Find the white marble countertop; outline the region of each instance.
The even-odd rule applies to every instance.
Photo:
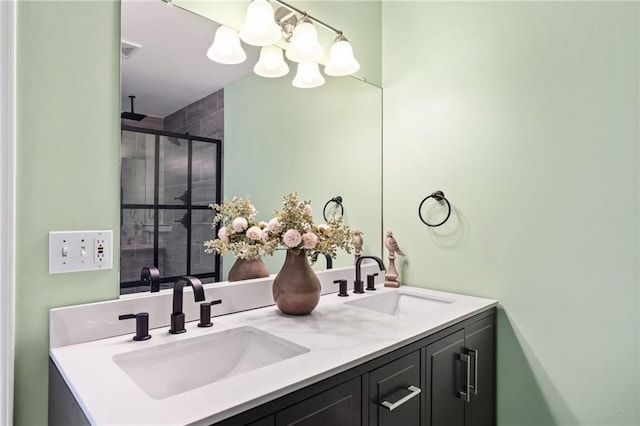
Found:
[[[337,297],[335,293],[322,296],[319,305],[310,315],[299,317],[283,315],[273,306],[213,318],[214,326],[209,328],[197,328],[197,320],[186,324],[187,333],[171,335],[166,327],[150,330],[151,340],[134,342],[131,334],[54,348],[50,352],[51,357],[91,423],[102,425],[210,424],[224,419],[344,371],[429,335],[446,327],[497,305],[497,301],[493,300],[404,286],[401,291],[454,300],[454,302],[412,318],[404,319],[344,304],[344,303],[398,290],[378,286],[378,291],[349,297]],[[188,339],[243,326],[253,327],[310,349],[306,353],[163,399],[153,399],[137,386],[112,360],[115,355],[131,351]]]

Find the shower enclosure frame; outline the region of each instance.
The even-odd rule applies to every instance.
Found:
[[[190,275],[200,279],[213,278],[216,282],[220,281],[222,264],[221,256],[217,254],[211,255],[214,260],[212,265],[213,271],[205,273],[191,273],[192,214],[193,210],[212,210],[208,205],[192,205],[193,179],[193,141],[209,143],[215,145],[215,159],[216,163],[215,172],[216,179],[215,186],[215,200],[211,200],[211,204],[220,204],[222,199],[222,140],[190,135],[132,126],[122,125],[121,132],[127,131],[155,135],[154,176],[154,197],[153,204],[137,203],[124,203],[123,196],[121,189],[120,223],[121,229],[124,223],[123,212],[127,209],[140,209],[153,210],[154,214],[153,233],[153,251],[154,265],[143,265],[159,267],[159,213],[163,210],[183,210],[187,213],[188,223],[183,225],[187,229],[186,274],[174,276],[162,276],[162,269],[160,283],[170,283],[185,275]],[[160,204],[160,137],[181,139],[187,142],[187,182],[186,199],[184,205],[170,204]],[[141,286],[139,281],[124,281],[120,280],[120,292],[125,289]],[[216,231],[212,231],[212,235],[216,235]]]

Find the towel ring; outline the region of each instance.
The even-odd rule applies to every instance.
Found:
[[[328,201],[324,206],[323,211],[323,216],[325,221],[328,221],[326,214],[326,210],[329,205],[329,204],[334,203],[338,205],[340,207],[341,211],[340,215],[343,216],[344,214],[344,208],[342,202],[343,200],[341,196],[336,196]]]
[[[423,199],[418,208],[418,214],[421,221],[426,225],[430,227],[437,227],[443,225],[449,218],[451,214],[451,206],[449,202],[442,191],[437,191]],[[430,198],[432,198],[437,201],[441,203],[443,200],[447,206],[447,214],[445,218],[439,223],[435,224],[431,224],[426,221],[422,216],[421,212],[423,204]]]

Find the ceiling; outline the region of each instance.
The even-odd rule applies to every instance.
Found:
[[[121,0],[121,40],[142,46],[128,58],[122,58],[121,111],[130,111],[129,95],[135,95],[135,112],[149,116],[164,117],[216,91],[250,72],[258,57],[258,49],[243,44],[248,58],[244,63],[236,65],[222,65],[209,60],[206,53],[212,42],[215,31],[219,24],[200,16],[160,0]]]

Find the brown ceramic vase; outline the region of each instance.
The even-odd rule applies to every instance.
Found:
[[[269,271],[261,258],[255,259],[249,259],[251,260],[237,258],[229,271],[228,277],[228,281],[238,281],[250,279],[270,277]]]
[[[287,250],[285,262],[273,281],[273,294],[274,300],[277,306],[283,313],[291,315],[305,315],[311,313],[317,305],[319,301],[321,290],[321,285],[319,279],[310,266],[305,250]]]

